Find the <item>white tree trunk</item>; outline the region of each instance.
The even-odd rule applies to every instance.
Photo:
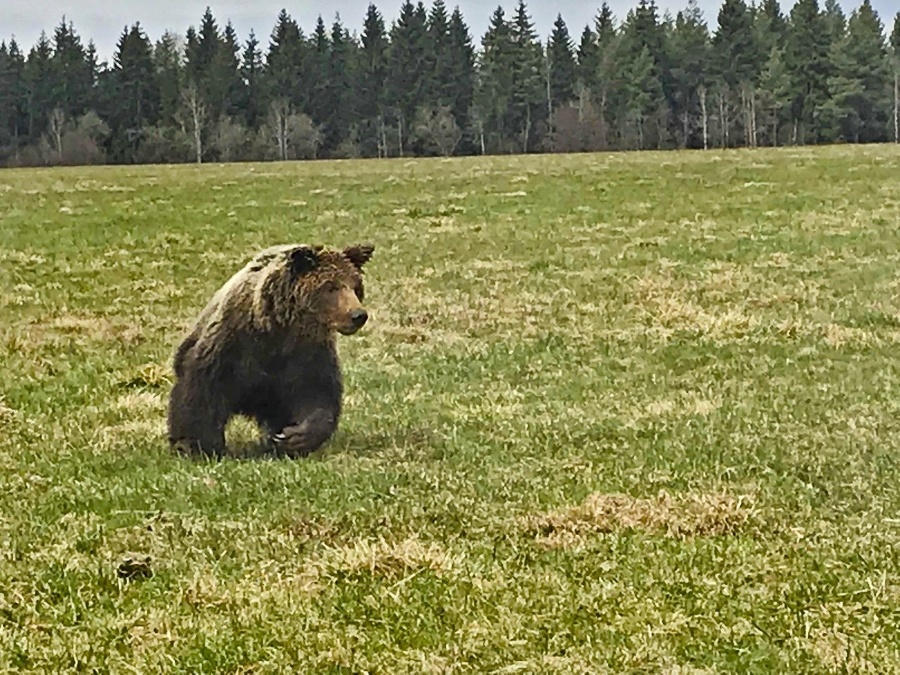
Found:
[[[189,116],[194,143],[195,155],[196,163],[202,163],[203,144],[202,143],[202,134],[206,121],[206,110],[201,97],[195,85],[191,84],[184,92],[183,99],[185,105]]]
[[[899,63],[895,70],[894,81],[894,127],[895,143],[900,143],[900,65]]]
[[[62,141],[63,127],[65,123],[65,115],[61,109],[57,108],[52,111],[49,120],[49,125],[50,131],[54,140],[55,149],[61,159],[62,156]]]
[[[698,93],[700,101],[702,120],[703,148],[704,150],[708,150],[708,123],[707,98],[706,88],[703,86],[698,87]]]
[[[530,135],[531,125],[531,114],[530,105],[526,105],[526,117],[523,142],[523,153],[527,155]]]
[[[727,107],[725,101],[725,96],[723,92],[719,92],[719,113],[721,128],[721,140],[722,148],[727,148],[729,137],[729,122],[727,114]]]
[[[750,114],[752,147],[755,148],[758,146],[757,114],[756,109],[756,93],[755,89],[751,88],[750,95]]]

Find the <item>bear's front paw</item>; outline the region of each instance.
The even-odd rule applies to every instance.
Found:
[[[277,453],[285,455],[293,458],[306,456],[318,449],[330,438],[335,429],[335,418],[333,414],[324,410],[318,410],[300,423],[286,427],[280,432],[271,437],[272,443]]]
[[[314,446],[308,434],[301,431],[293,431],[286,433],[278,433],[270,438],[276,454],[292,458],[300,458],[308,455],[315,450],[319,446]]]

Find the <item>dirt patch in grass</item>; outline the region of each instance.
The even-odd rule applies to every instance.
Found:
[[[752,498],[744,495],[736,496],[717,494],[686,495],[674,496],[665,491],[652,498],[638,498],[623,494],[592,494],[581,504],[526,519],[526,530],[540,545],[550,548],[565,548],[577,545],[587,536],[623,530],[639,530],[651,534],[682,539],[734,535],[753,523],[754,511]]]

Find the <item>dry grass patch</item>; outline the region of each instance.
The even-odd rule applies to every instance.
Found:
[[[320,580],[320,570],[313,566],[300,564],[295,570],[284,569],[280,566],[262,564],[237,578],[225,580],[210,573],[198,573],[181,589],[180,600],[195,610],[220,607],[242,608],[273,604],[282,606],[302,602],[302,598],[318,593],[322,587]]]
[[[623,494],[592,494],[582,504],[526,519],[526,529],[542,545],[549,548],[568,547],[582,543],[585,536],[608,533],[620,530],[639,530],[651,534],[682,539],[719,536],[736,534],[751,523],[754,513],[752,497],[711,494],[673,496],[664,490],[653,498],[638,498]]]
[[[436,542],[424,543],[415,534],[399,541],[390,541],[381,537],[375,540],[359,540],[349,545],[326,549],[316,564],[320,565],[325,575],[333,577],[348,574],[366,573],[394,580],[407,578],[423,572],[430,572],[440,577],[454,569],[458,561]]]
[[[165,410],[166,403],[159,393],[143,390],[137,390],[128,392],[118,397],[114,404],[115,409],[120,411],[140,414],[149,413],[156,413]]]
[[[687,282],[675,280],[670,273],[662,275],[650,275],[638,278],[633,287],[635,302],[631,303],[637,314],[646,316],[652,325],[671,331],[682,330],[694,330],[713,338],[743,336],[760,325],[759,317],[747,313],[736,307],[728,307],[721,309],[707,309],[691,297],[708,285],[696,287]],[[728,283],[732,283],[736,275],[719,271],[710,278],[709,287],[718,302],[724,301],[726,297],[737,293],[737,287],[727,288]]]
[[[722,397],[714,397],[702,396],[695,392],[678,392],[671,396],[651,401],[643,405],[636,406],[623,415],[627,424],[635,424],[646,418],[677,416],[707,416],[722,407]]]
[[[391,340],[413,343],[425,342],[444,346],[461,343],[471,336],[489,332],[497,337],[510,336],[534,336],[546,329],[547,318],[558,312],[569,312],[575,316],[582,308],[572,298],[569,289],[561,289],[555,293],[512,292],[502,281],[482,285],[476,294],[449,289],[441,294],[431,290],[424,281],[410,278],[383,290],[381,296],[388,299],[377,310],[377,325],[373,325],[372,335],[385,335]]]
[[[809,638],[799,641],[819,662],[823,673],[875,673],[882,672],[866,654],[860,654],[858,643],[837,627],[833,626],[827,629],[819,628],[813,631]],[[881,661],[876,656],[875,661]]]
[[[56,345],[71,341],[84,343],[89,342],[118,342],[131,347],[145,342],[144,328],[125,321],[114,321],[102,316],[79,314],[65,314],[49,319],[42,323],[33,323],[27,326],[24,331],[28,340],[34,344],[47,344]]]

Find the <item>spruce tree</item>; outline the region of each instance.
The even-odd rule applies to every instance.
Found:
[[[24,85],[23,74],[25,67],[25,60],[14,38],[8,46],[5,42],[0,45],[0,160],[10,157],[14,159],[18,156],[19,136],[22,130],[24,101],[23,103]]]
[[[890,102],[889,96],[891,77],[888,49],[884,39],[884,26],[868,0],[863,0],[859,8],[853,11],[846,25],[846,31],[833,51],[833,67],[835,74],[828,82],[832,95],[828,105],[831,121],[835,124],[834,133],[840,139],[852,142],[875,142],[887,140],[889,134],[888,125]]]
[[[893,111],[892,120],[893,136],[895,143],[900,143],[900,11],[898,11],[894,18],[893,27],[889,40],[891,55],[893,74]]]
[[[178,46],[176,37],[173,33],[166,31],[155,44],[153,57],[156,79],[158,83],[160,94],[159,119],[161,124],[172,128],[176,123],[176,118],[180,105],[180,94],[184,77],[182,59]]]
[[[356,105],[360,122],[360,151],[366,156],[384,156],[386,152],[385,108],[387,100],[386,95],[388,64],[388,50],[389,46],[383,17],[375,5],[370,3],[368,7],[364,23],[359,56],[355,92]]]
[[[331,111],[328,100],[330,68],[330,41],[328,31],[321,15],[317,19],[316,25],[308,40],[308,58],[304,60],[303,69],[299,79],[307,87],[307,105],[304,111],[312,120],[314,125],[321,128],[327,121]]]
[[[574,51],[574,45],[565,22],[560,14],[558,13],[548,45],[549,73],[549,97],[553,110],[574,100],[576,84],[576,65]]]
[[[64,19],[55,29],[53,43],[53,53],[50,60],[52,103],[53,108],[61,111],[67,120],[73,120],[87,111],[90,106],[93,93],[94,75],[87,53],[80,38],[71,22],[67,24]]]
[[[798,0],[791,10],[785,50],[785,64],[791,80],[791,94],[792,142],[801,144],[821,139],[821,126],[815,113],[829,98],[827,79],[829,68],[829,34],[816,0]]]
[[[582,108],[595,91],[597,82],[597,76],[600,60],[597,36],[590,26],[585,26],[582,32],[579,44],[576,50],[576,87],[579,100],[579,106]]]
[[[423,95],[425,105],[434,107],[452,104],[452,91],[454,84],[454,72],[451,49],[451,40],[449,20],[444,0],[434,0],[431,11],[428,16],[427,23],[427,41],[429,46],[427,51],[428,67],[428,76],[425,81]]]
[[[475,61],[476,57],[471,34],[460,10],[457,6],[451,15],[449,23],[449,54],[451,77],[447,91],[450,108],[457,125],[461,129],[468,129],[470,122],[469,115],[473,104],[475,81]]]
[[[624,118],[620,126],[621,132],[631,134],[637,127],[640,138],[638,143],[639,147],[659,147],[666,132],[665,115],[667,89],[671,87],[671,73],[666,69],[665,38],[663,26],[658,22],[655,1],[639,0],[638,6],[627,15],[622,28],[622,38],[618,57],[623,65],[622,76],[625,80],[623,91]]]
[[[626,131],[635,133],[636,148],[641,150],[648,147],[647,128],[651,122],[661,103],[663,96],[661,84],[657,75],[653,57],[648,46],[645,44],[627,70],[626,79],[627,120],[632,127]]]
[[[760,54],[768,57],[771,53],[773,47],[783,48],[787,25],[778,0],[763,0],[756,13],[754,18],[757,36],[756,38]]]
[[[324,132],[324,148],[326,152],[333,152],[349,137],[351,125],[354,120],[354,101],[352,87],[353,50],[350,37],[337,17],[332,26],[327,63],[328,67],[325,100],[328,110],[327,118],[322,121]]]
[[[23,78],[27,134],[30,142],[36,142],[47,127],[47,122],[51,111],[54,105],[53,76],[51,69],[52,48],[46,33],[42,31],[37,41],[29,51],[23,71]]]
[[[390,39],[388,78],[388,92],[389,102],[394,114],[397,150],[402,156],[409,147],[408,137],[410,136],[417,109],[423,100],[423,94],[426,88],[426,80],[429,76],[426,67],[428,62],[429,46],[427,32],[427,13],[421,1],[415,7],[410,0],[406,0],[401,7],[400,16],[391,28]]]
[[[253,29],[245,42],[240,64],[240,76],[242,84],[237,102],[237,112],[243,120],[247,127],[254,130],[258,129],[264,118],[266,105],[264,91],[264,63],[258,40]]]
[[[674,66],[672,74],[675,91],[676,112],[681,122],[681,143],[684,148],[697,144],[702,145],[703,133],[708,133],[700,100],[701,87],[709,80],[710,54],[710,38],[707,26],[696,0],[689,0],[687,7],[684,11],[679,11],[676,17],[671,39],[671,53]],[[694,130],[698,123],[701,131],[699,144],[693,141]]]
[[[624,116],[624,97],[621,93],[624,85],[620,64],[623,60],[620,53],[620,35],[616,28],[613,15],[608,4],[604,2],[595,21],[596,41],[595,89],[593,98],[600,124],[599,135],[599,147],[604,148],[610,144],[609,131],[617,116]]]
[[[536,144],[536,128],[539,122],[546,117],[543,103],[545,99],[544,86],[542,49],[537,37],[533,22],[529,14],[524,0],[519,0],[511,25],[511,36],[514,48],[513,73],[512,112],[519,136],[522,152],[529,152]]]
[[[743,133],[743,142],[750,147],[756,144],[755,86],[758,80],[761,57],[752,12],[743,0],[724,0],[718,15],[718,26],[712,41],[712,46],[717,70],[716,75],[724,89],[720,95],[725,97],[724,105],[738,111],[739,126]],[[724,145],[728,145],[731,137],[730,119],[719,120],[723,127]]]
[[[476,133],[480,149],[487,152],[515,152],[513,137],[512,106],[514,84],[514,62],[517,57],[510,24],[507,20],[502,6],[498,6],[492,14],[488,27],[481,41],[482,49],[474,104]]]
[[[281,10],[271,34],[263,74],[263,81],[265,105],[261,110],[266,110],[272,100],[285,101],[292,111],[307,111],[310,106],[312,84],[306,76],[307,59],[311,57],[311,50],[304,39],[303,33],[297,23],[285,10]]]
[[[783,117],[783,111],[787,110],[791,103],[791,80],[785,62],[783,48],[773,44],[760,76],[760,108],[764,119],[761,131],[771,146],[779,146]]]
[[[160,105],[160,91],[153,60],[152,43],[139,24],[135,23],[120,36],[114,56],[111,77],[114,96],[109,103],[110,108],[107,112],[107,120],[111,128],[112,136],[110,146],[112,157],[118,161],[132,161],[146,127],[154,125],[158,121]]]

